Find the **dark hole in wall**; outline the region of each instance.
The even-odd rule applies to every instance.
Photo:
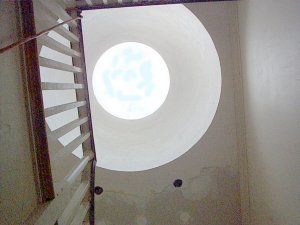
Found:
[[[103,188],[99,186],[96,186],[95,189],[95,194],[97,195],[101,195],[103,192]]]
[[[184,182],[180,179],[176,179],[173,183],[174,187],[177,188],[181,187],[183,183]]]

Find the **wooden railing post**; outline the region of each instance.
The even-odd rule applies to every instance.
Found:
[[[85,116],[88,117],[88,123],[84,124],[81,128],[81,132],[84,133],[89,131],[91,135],[89,142],[83,143],[83,152],[90,150],[94,153],[94,159],[91,163],[91,168],[89,168],[89,174],[86,174],[86,176],[89,176],[90,182],[90,200],[89,221],[91,225],[95,224],[94,215],[95,206],[94,203],[94,196],[95,176],[96,156],[93,133],[91,114],[90,108],[88,86],[86,68],[84,50],[82,29],[81,20],[77,20],[77,26],[71,26],[70,31],[76,35],[79,39],[79,43],[71,43],[71,47],[72,49],[81,53],[81,58],[73,58],[73,65],[82,68],[82,73],[77,75],[75,72],[75,83],[85,84],[85,88],[82,90],[76,90],[77,101],[87,101],[87,106],[78,109],[79,117]],[[81,16],[81,11],[77,10],[74,10],[69,13],[73,17]]]

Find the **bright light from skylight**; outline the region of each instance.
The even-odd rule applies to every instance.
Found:
[[[96,98],[100,105],[109,113],[119,118],[131,120],[143,118],[153,113],[162,105],[166,98],[169,90],[170,82],[169,72],[166,64],[163,59],[155,50],[144,44],[133,42],[126,42],[114,46],[103,53],[96,64],[93,74],[93,87]]]

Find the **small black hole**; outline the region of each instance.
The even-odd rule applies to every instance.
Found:
[[[178,188],[182,186],[183,181],[180,179],[176,179],[173,183],[174,187]]]
[[[103,188],[99,186],[96,186],[94,190],[95,190],[95,194],[98,195],[102,194],[103,192]]]

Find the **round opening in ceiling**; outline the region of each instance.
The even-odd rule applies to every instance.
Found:
[[[169,90],[170,82],[169,72],[166,64],[162,57],[153,49],[147,45],[135,42],[125,42],[112,47],[103,53],[97,62],[94,69],[92,82],[95,96],[98,102],[107,112],[116,117],[129,120],[141,119],[155,112],[162,105],[166,98]]]

